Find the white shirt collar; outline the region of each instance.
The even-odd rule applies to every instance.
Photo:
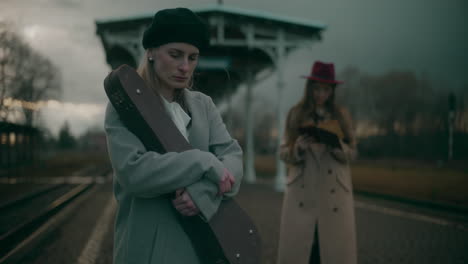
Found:
[[[190,117],[177,102],[173,101],[174,102],[170,102],[162,96],[160,97],[163,99],[164,105],[171,118],[181,133],[187,140],[188,142],[188,137],[187,126],[189,123],[191,119]]]

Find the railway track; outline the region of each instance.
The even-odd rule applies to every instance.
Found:
[[[0,264],[12,263],[16,263],[29,252],[43,239],[63,221],[67,215],[74,211],[82,201],[92,193],[96,186],[96,182],[89,182],[85,183],[75,184],[64,183],[43,187],[6,202],[0,203]],[[103,176],[110,170],[105,168],[96,168],[92,174],[96,176]]]

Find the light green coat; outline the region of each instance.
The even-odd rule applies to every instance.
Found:
[[[183,263],[188,264],[199,264],[197,257],[189,239],[178,222],[176,216],[177,212],[173,207],[171,201],[166,195],[185,187],[205,219],[210,219],[220,204],[222,198],[215,196],[218,190],[217,185],[222,175],[223,168],[227,168],[236,177],[236,184],[228,196],[237,194],[243,174],[242,159],[242,151],[237,141],[231,138],[216,107],[210,97],[198,92],[186,90],[184,94],[192,120],[188,127],[188,139],[194,149],[180,153],[171,152],[163,154],[147,151],[139,139],[125,128],[111,104],[107,105],[105,123],[109,155],[114,171],[114,193],[118,203],[118,209],[115,221],[114,248],[114,264],[146,263],[165,264]]]

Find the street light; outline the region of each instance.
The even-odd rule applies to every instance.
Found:
[[[449,133],[448,142],[448,161],[452,160],[453,158],[453,138],[454,122],[455,118],[456,100],[455,94],[452,91],[449,95],[448,100],[449,105],[448,118]]]

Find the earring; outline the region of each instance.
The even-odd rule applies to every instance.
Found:
[[[148,57],[148,61],[151,63],[155,62],[153,61],[155,60],[151,57]]]

